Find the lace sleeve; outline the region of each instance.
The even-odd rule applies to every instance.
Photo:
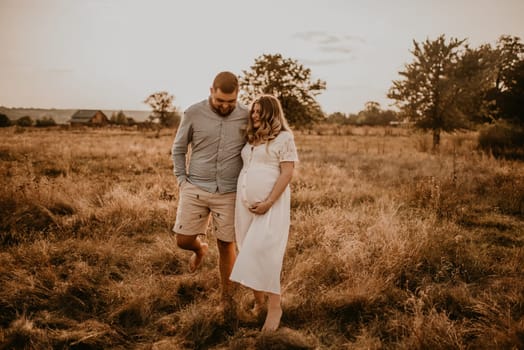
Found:
[[[291,161],[298,162],[298,156],[296,148],[292,134],[285,132],[285,135],[282,140],[279,144],[279,148],[278,152],[279,162],[287,161]]]

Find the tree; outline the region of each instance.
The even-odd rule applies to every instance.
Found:
[[[11,125],[11,121],[10,120],[7,116],[7,115],[0,113],[0,127],[7,127]]]
[[[162,91],[151,94],[144,102],[149,105],[153,111],[149,118],[150,118],[152,122],[157,122],[157,130],[156,137],[159,137],[160,132],[160,128],[165,127],[171,127],[177,124],[172,121],[175,120],[180,119],[180,117],[175,109],[173,105],[174,96],[165,91]]]
[[[466,47],[460,59],[455,68],[456,89],[460,92],[456,96],[456,103],[461,113],[465,118],[464,122],[472,125],[492,120],[493,118],[493,104],[487,98],[494,86],[497,74],[496,71],[497,54],[489,45],[483,45],[476,49]]]
[[[174,95],[172,95],[165,91],[156,92],[147,97],[144,103],[148,104],[152,109],[152,114],[150,115],[150,119],[155,122],[157,122],[161,126],[168,126],[168,122],[169,114],[174,111],[173,103],[174,99]]]
[[[433,134],[433,149],[439,148],[441,131],[449,132],[467,126],[467,116],[461,108],[461,104],[470,96],[471,91],[464,89],[463,72],[458,66],[463,54],[465,41],[452,38],[447,43],[443,34],[434,41],[427,40],[421,44],[413,40],[414,48],[411,52],[414,56],[413,62],[406,65],[404,71],[398,72],[404,79],[394,81],[388,93],[388,97],[396,101],[397,105],[408,118],[415,122],[414,126],[426,130],[431,130]]]
[[[338,124],[342,125],[347,123],[348,120],[347,115],[341,112],[335,112],[327,116],[326,121],[327,123],[334,124]]]
[[[281,54],[264,54],[255,59],[255,63],[250,67],[250,71],[243,71],[244,76],[240,78],[239,84],[242,91],[240,98],[241,101],[247,104],[254,100],[257,95],[264,94],[270,94],[276,96],[281,103],[286,117],[289,123],[297,127],[307,126],[323,118],[323,112],[315,98],[319,93],[326,88],[326,83],[320,79],[315,81],[311,81],[311,70],[305,67],[296,60],[287,58],[283,58]]]
[[[495,86],[490,91],[486,99],[493,107],[493,119],[502,119],[515,124],[524,125],[524,46],[519,37],[501,36],[498,41],[495,51],[497,59],[494,71],[496,74]]]
[[[113,112],[113,113],[110,119],[111,123],[113,123],[119,125],[127,125],[128,123],[128,119],[124,112],[121,110],[117,113]]]
[[[514,124],[519,124],[520,126],[524,126],[524,59],[515,66],[511,73],[511,79],[507,84],[507,89],[500,94],[499,102],[501,111],[501,117],[509,121]]]
[[[389,125],[391,121],[395,121],[398,119],[396,111],[388,110],[382,110],[379,102],[373,101],[369,101],[365,103],[365,109],[358,113],[355,119],[355,123],[358,125],[363,125],[376,126],[380,125],[385,126]]]
[[[504,35],[499,38],[497,43],[496,50],[499,55],[496,69],[497,73],[496,86],[496,90],[503,91],[509,88],[508,84],[511,83],[513,75],[518,66],[524,58],[524,46],[519,37]]]
[[[484,121],[488,121],[490,125],[484,125],[480,130],[478,139],[480,148],[498,157],[517,158],[524,159],[524,46],[519,37],[504,35],[498,39],[495,49],[488,46],[485,51],[490,53],[490,66],[484,77],[489,81],[489,88],[485,91],[479,104],[483,106]]]

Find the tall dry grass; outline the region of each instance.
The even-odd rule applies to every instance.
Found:
[[[430,153],[430,137],[402,129],[356,128],[333,130],[326,126],[315,132],[296,132],[300,161],[292,186],[292,224],[282,277],[284,314],[280,331],[264,334],[258,331],[263,320],[252,318],[247,311],[254,302],[248,290],[238,286],[235,297],[236,309],[224,315],[216,310],[220,297],[216,247],[211,233],[206,237],[212,247],[198,275],[186,273],[188,253],[178,250],[170,230],[175,218],[178,192],[169,153],[174,132],[165,130],[157,139],[153,132],[114,130],[66,130],[2,129],[0,140],[0,349],[458,349],[519,349],[524,347],[524,163],[500,161],[476,151],[476,134],[445,135],[439,154]]]

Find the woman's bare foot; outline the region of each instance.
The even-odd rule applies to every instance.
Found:
[[[280,322],[281,317],[283,312],[282,313],[282,308],[279,306],[272,306],[274,307],[269,307],[268,310],[265,322],[262,328],[262,331],[274,331],[278,329]]]
[[[200,243],[200,249],[192,254],[192,255],[189,262],[189,272],[191,273],[195,272],[201,263],[204,257],[208,250],[208,244],[206,243]]]

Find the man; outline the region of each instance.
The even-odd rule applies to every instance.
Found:
[[[172,230],[176,233],[177,245],[181,248],[193,252],[189,262],[189,272],[195,272],[208,250],[208,244],[200,240],[199,235],[205,235],[210,215],[219,253],[219,266],[222,288],[222,296],[224,300],[230,295],[231,284],[229,278],[236,256],[234,224],[234,215],[237,180],[242,166],[241,151],[245,143],[244,131],[248,118],[248,108],[237,102],[239,87],[237,76],[230,72],[221,72],[215,78],[212,85],[209,98],[191,106],[185,111],[175,138],[172,149],[172,156],[174,164],[174,173],[179,183],[179,201],[175,225]]]

